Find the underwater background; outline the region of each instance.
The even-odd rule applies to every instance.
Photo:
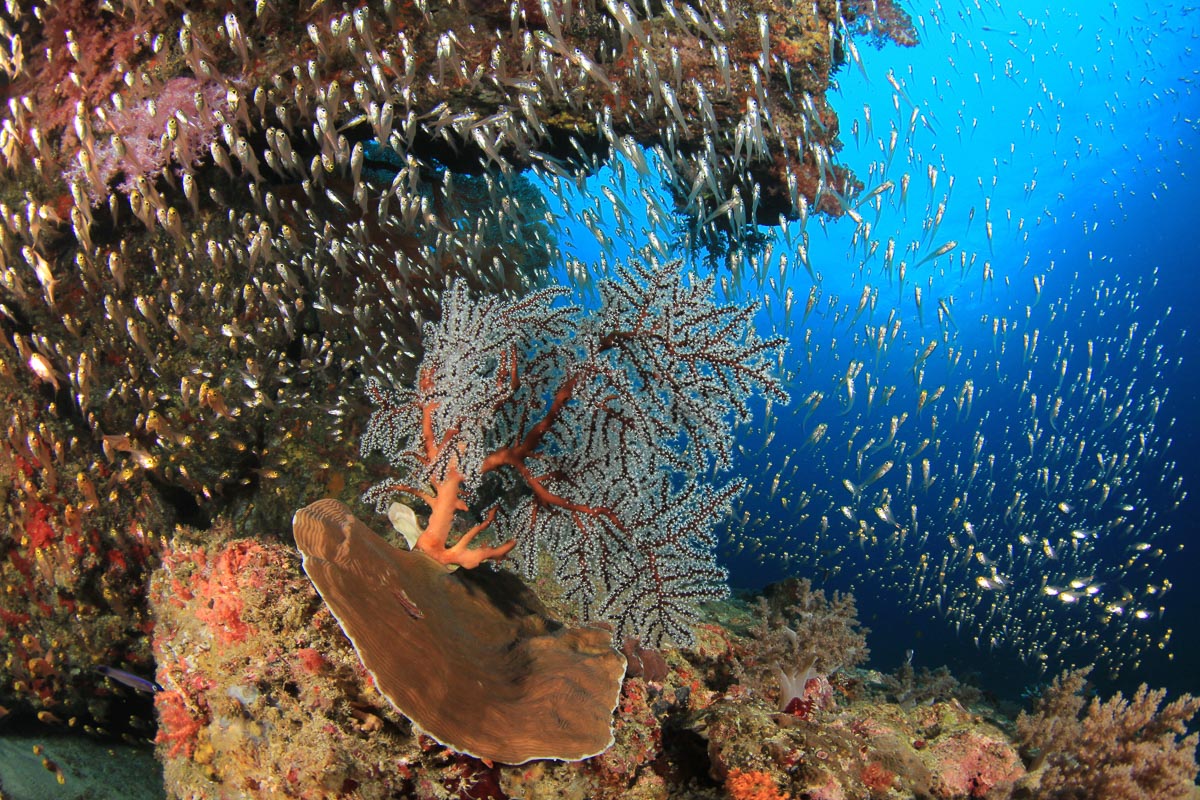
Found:
[[[956,379],[971,378],[979,395],[973,416],[943,422],[946,450],[969,448],[978,432],[1001,460],[1018,458],[1021,425],[1037,418],[1026,393],[1007,391],[1027,380],[1041,381],[1042,414],[1082,376],[1080,351],[1104,336],[1135,351],[1107,373],[1112,385],[1164,400],[1156,451],[1126,477],[1149,513],[1134,524],[1165,553],[1155,578],[1171,585],[1162,603],[1149,598],[1147,628],[1173,629],[1169,648],[1116,643],[1109,659],[1120,687],[1147,681],[1195,692],[1200,686],[1200,634],[1186,610],[1200,602],[1189,544],[1196,518],[1196,499],[1187,491],[1198,468],[1197,426],[1188,411],[1197,401],[1197,374],[1189,367],[1196,292],[1200,290],[1191,231],[1200,191],[1190,177],[1197,164],[1196,15],[1185,5],[1002,2],[909,6],[921,36],[919,47],[866,49],[863,69],[843,67],[829,96],[841,120],[845,147],[837,157],[865,178],[864,196],[887,182],[877,202],[857,207],[871,230],[848,218],[808,225],[806,273],[789,238],[768,227],[759,228],[773,246],[765,284],[751,280],[747,298],[770,292],[765,320],[790,337],[788,368],[798,374],[791,409],[779,410],[770,447],[763,428],[748,432],[741,444],[754,453],[743,461],[754,523],[728,526],[721,551],[735,587],[757,587],[792,574],[827,577],[829,587],[853,590],[871,635],[873,663],[883,669],[913,653],[917,663],[946,664],[997,692],[1015,697],[1042,681],[1040,665],[1012,645],[978,646],[966,629],[912,597],[911,588],[874,573],[864,549],[849,548],[832,558],[806,549],[820,511],[803,516],[779,504],[790,493],[816,494],[834,518],[848,496],[841,482],[854,475],[813,463],[816,451],[805,443],[820,418],[801,405],[813,388],[833,394],[849,359],[805,370],[799,366],[807,350],[835,347],[872,354],[877,371],[907,372],[925,345],[891,349],[881,360],[853,338],[866,336],[864,325],[900,319],[907,334],[933,339],[946,330],[967,355]],[[1063,383],[1054,357],[1006,359],[989,369],[994,346],[993,319],[1020,320],[1013,349],[1035,328],[1045,349],[1065,347],[1076,353]],[[1038,550],[1045,540],[1069,542],[1069,530],[1111,522],[1111,507],[1072,515],[1049,509],[1028,524]],[[1081,415],[1070,424],[1078,441],[1120,455],[1133,450],[1137,425],[1122,432]],[[1007,474],[997,493],[1040,492],[1038,469],[1059,469],[1053,457],[1034,452]],[[1084,576],[1124,590],[1145,566],[1125,567],[1129,537],[1097,561],[1105,573]],[[937,536],[967,539],[951,492],[920,512]],[[585,264],[620,257],[620,248],[602,250],[581,222],[563,238],[565,252]],[[1041,589],[1058,559],[1035,557],[1012,577]],[[879,242],[919,243],[903,282]],[[839,411],[827,436],[834,446],[870,415]],[[1058,489],[1047,509],[1080,500],[1081,480]],[[1107,614],[1087,636],[1101,641],[1126,621]],[[1049,623],[1044,637],[1065,636],[1079,618],[1063,614]],[[1041,614],[1041,606],[1016,600],[1001,614]],[[814,285],[820,293],[815,311],[796,322]],[[1021,533],[993,531],[992,548],[1001,548]],[[958,586],[973,599],[985,595],[971,577]],[[936,301],[950,300],[955,322],[943,320]],[[865,286],[872,292],[867,316],[856,311]],[[1086,664],[1094,646],[1084,645],[1068,658]],[[788,291],[796,298],[789,316],[780,308]],[[629,210],[645,205],[636,193],[624,198]],[[927,259],[945,243],[957,243],[951,253]],[[778,468],[790,450],[794,455],[780,482]],[[872,554],[879,557],[904,560],[884,547]],[[1156,327],[1153,342],[1141,336]]]
[[[1054,747],[1039,738],[1084,686],[1061,672],[1092,666],[1087,697],[1134,696],[1140,684],[1200,695],[1200,599],[1194,543],[1200,452],[1196,342],[1200,13],[1187,3],[877,2],[567,2],[189,3],[59,1],[13,5],[0,14],[4,99],[0,137],[0,386],[8,428],[0,441],[0,634],[0,795],[44,797],[47,785],[122,797],[121,784],[195,798],[235,786],[246,796],[675,796],[755,798],[794,796],[1007,796]],[[373,409],[365,385],[411,386],[451,279],[462,279],[462,298],[515,297],[558,283],[588,312],[621,263],[677,260],[693,281],[712,276],[719,301],[756,305],[757,335],[785,342],[775,372],[791,403],[751,401],[752,420],[735,424],[730,471],[701,456],[663,484],[744,482],[745,490],[710,523],[735,598],[690,617],[705,591],[682,597],[697,638],[657,652],[622,642],[630,670],[598,735],[616,742],[595,759],[512,768],[445,749],[414,727],[302,571],[291,526],[297,508],[336,497],[377,531],[391,528],[362,493],[397,477],[383,458],[359,448]],[[1186,698],[1139,753],[1186,789],[1195,782],[1194,757],[1169,759],[1195,709]],[[539,573],[533,587],[560,617],[589,616],[555,583]],[[419,620],[420,609],[402,592],[389,611]],[[1129,714],[1113,723],[1113,746],[1130,739]],[[1138,694],[1132,705],[1154,717],[1161,697]],[[1015,715],[1042,693],[1035,722]],[[1044,770],[1033,796],[1056,797]]]

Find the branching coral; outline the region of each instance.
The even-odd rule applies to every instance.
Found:
[[[685,281],[673,263],[621,270],[623,281],[601,283],[602,308],[586,318],[573,308],[551,306],[561,292],[546,290],[515,302],[471,298],[461,284],[448,291],[442,322],[426,329],[426,352],[415,391],[396,392],[371,384],[378,407],[363,434],[363,452],[381,449],[406,477],[380,483],[365,495],[382,510],[398,491],[427,504],[432,510],[415,546],[443,563],[472,567],[516,550],[521,566],[531,575],[542,547],[552,553],[558,575],[584,614],[613,622],[619,640],[632,635],[653,646],[666,639],[689,644],[696,602],[724,594],[724,572],[714,562],[710,529],[739,490],[738,483],[715,488],[698,481],[695,474],[728,466],[730,413],[746,417],[748,395],[760,389],[779,401],[787,398],[772,373],[772,360],[782,341],[758,339],[751,325],[753,309],[713,304],[713,279]],[[517,500],[483,507],[483,520],[450,544],[454,519],[479,499],[481,485],[494,475],[499,497],[516,493]],[[474,538],[495,523],[505,543],[470,549]]]
[[[1166,690],[1151,690],[1143,683],[1128,701],[1120,692],[1104,701],[1094,697],[1086,706],[1082,692],[1089,668],[1060,674],[1038,700],[1032,713],[1022,713],[1017,722],[1018,736],[1024,747],[1036,754],[1035,764],[1045,764],[1037,795],[1048,800],[1126,800],[1186,798],[1192,795],[1198,768],[1195,758],[1198,734],[1185,735],[1187,722],[1200,710],[1200,699],[1186,694],[1163,706]]]
[[[780,708],[788,708],[794,698],[801,700],[798,710],[805,713],[813,708],[828,705],[829,690],[827,676],[839,669],[853,667],[867,660],[869,652],[866,642],[867,630],[858,623],[853,595],[836,593],[828,599],[823,590],[813,588],[809,580],[792,578],[770,587],[756,610],[757,623],[752,633],[759,642],[757,663],[749,666],[750,677],[761,685],[770,686],[773,680],[780,686]]]
[[[966,706],[970,706],[980,698],[981,693],[977,688],[961,682],[944,665],[933,669],[923,667],[915,670],[910,659],[901,664],[895,673],[884,675],[881,682],[890,700],[907,708],[955,699]]]

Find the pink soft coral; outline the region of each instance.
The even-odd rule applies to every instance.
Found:
[[[118,188],[125,192],[131,192],[140,176],[151,180],[173,163],[188,170],[209,153],[209,147],[216,139],[227,110],[226,92],[219,84],[190,77],[176,77],[167,81],[156,96],[126,105],[121,109],[110,107],[106,113],[109,128],[119,139],[119,144],[99,135],[94,149],[93,170],[87,174],[77,160],[67,171],[66,177],[86,185],[93,203],[107,198],[110,182],[118,176],[123,176]],[[168,127],[175,133],[168,137]]]

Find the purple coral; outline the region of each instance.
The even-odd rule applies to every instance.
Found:
[[[85,185],[93,203],[102,200],[108,195],[110,182],[119,176],[123,176],[118,188],[126,194],[135,188],[138,178],[152,179],[172,163],[188,169],[197,165],[209,152],[223,125],[230,124],[225,115],[228,109],[225,89],[215,82],[189,77],[175,77],[165,82],[154,97],[108,109],[103,115],[113,136],[106,141],[102,136],[97,139],[89,158],[74,163],[65,172],[66,179]]]

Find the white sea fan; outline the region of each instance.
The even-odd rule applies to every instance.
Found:
[[[414,390],[394,391],[372,381],[368,387],[377,404],[363,435],[363,453],[381,449],[406,482],[384,481],[365,495],[381,509],[398,490],[420,497],[421,486],[444,484],[452,468],[463,477],[459,497],[470,504],[485,481],[495,477],[493,509],[498,537],[517,540],[514,560],[529,575],[542,551],[549,553],[567,593],[589,618],[612,622],[618,639],[633,635],[651,647],[666,641],[691,645],[698,602],[724,596],[726,572],[715,563],[713,529],[742,488],[739,482],[714,488],[700,478],[729,467],[732,418],[748,418],[747,396],[761,390],[778,403],[788,400],[772,372],[782,340],[761,340],[751,326],[754,308],[714,304],[712,280],[681,275],[677,263],[655,263],[619,269],[619,280],[600,285],[601,309],[591,314],[555,302],[565,290],[545,289],[519,300],[473,299],[461,282],[450,287],[444,297],[442,321],[425,327],[425,353]]]

